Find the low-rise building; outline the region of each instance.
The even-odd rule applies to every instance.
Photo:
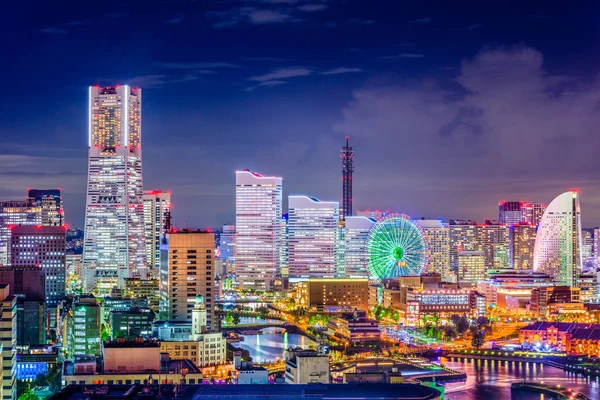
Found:
[[[127,278],[124,280],[125,284],[124,291],[127,298],[147,298],[149,306],[155,309],[158,308],[160,296],[159,287],[159,279],[154,279]]]
[[[542,317],[547,317],[550,313],[549,305],[560,303],[580,303],[580,290],[578,287],[560,286],[550,286],[546,287],[534,288],[531,292],[530,311],[533,313]]]
[[[560,351],[572,354],[581,354],[593,356],[600,356],[600,324],[569,323],[549,322],[537,322],[519,330],[519,341],[522,343],[527,343],[532,346],[544,349],[548,346]]]
[[[441,318],[448,318],[453,314],[466,314],[475,318],[486,315],[486,298],[475,290],[458,290],[446,289],[444,290],[425,290],[418,292],[409,292],[407,298],[407,302],[405,310],[405,323],[410,325],[418,323],[424,315],[435,315]]]
[[[326,310],[334,312],[339,311],[346,311],[356,309],[367,311],[369,302],[369,284],[368,279],[358,278],[312,278],[298,283],[298,288],[297,292],[299,295],[298,304],[301,306],[318,310]]]
[[[319,383],[326,384],[330,383],[329,359],[327,355],[323,355],[313,350],[291,349],[288,350],[285,368],[285,382],[288,384],[296,384]]]
[[[129,311],[112,311],[112,338],[116,339],[120,337],[128,339],[133,339],[139,337],[148,337],[152,336],[153,329],[152,325],[154,320],[155,315],[153,311],[149,309],[133,309]]]
[[[234,352],[234,370],[233,379],[236,384],[269,384],[269,374],[267,369],[261,366],[254,366],[252,362],[244,361],[241,360],[241,352]]]
[[[346,313],[336,318],[332,318],[328,320],[328,329],[335,335],[341,338],[348,340],[352,343],[375,341],[380,339],[381,333],[379,330],[379,324],[377,320],[368,319],[365,311],[360,310],[356,310],[352,313]]]

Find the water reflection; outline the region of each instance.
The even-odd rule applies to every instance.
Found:
[[[446,398],[450,400],[483,399],[487,400],[496,399],[511,399],[511,392],[510,388],[511,384],[522,380],[533,381],[555,384],[571,388],[584,394],[593,399],[600,399],[600,384],[596,378],[588,378],[563,371],[557,368],[532,363],[510,362],[505,362],[494,360],[476,360],[454,361],[442,358],[441,362],[450,368],[467,373],[467,380],[463,382],[446,384]],[[529,393],[515,394],[512,399],[522,399],[524,400],[549,398],[539,394]]]
[[[285,333],[268,333],[260,335],[248,335],[244,334],[245,340],[233,345],[248,350],[254,362],[266,362],[284,358],[285,352],[290,346],[293,347],[299,346],[305,349],[316,346],[315,342],[304,336],[296,334]]]

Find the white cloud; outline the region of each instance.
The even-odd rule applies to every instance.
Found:
[[[325,75],[334,75],[341,74],[358,72],[362,72],[362,69],[358,68],[337,67],[326,71],[320,72],[320,74]]]
[[[271,72],[261,75],[249,77],[248,80],[253,81],[257,81],[261,82],[275,80],[304,76],[310,75],[312,72],[310,69],[301,67],[290,67],[286,68],[282,68],[276,69]]]
[[[287,83],[286,81],[272,80],[267,80],[269,81],[264,81],[252,86],[246,88],[245,91],[252,91],[260,87],[270,87],[282,85]]]

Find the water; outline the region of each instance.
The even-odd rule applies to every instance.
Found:
[[[511,383],[519,382],[524,378],[528,381],[542,382],[549,384],[559,384],[564,387],[571,388],[586,395],[592,399],[600,399],[600,381],[596,378],[588,378],[569,373],[557,368],[530,363],[505,362],[484,360],[449,361],[448,359],[443,358],[439,361],[452,369],[467,373],[467,380],[463,382],[449,383],[445,384],[446,390],[446,398],[450,400],[483,399],[487,400],[498,399],[511,399]],[[512,399],[521,399],[525,400],[536,399],[548,399],[548,396],[532,393],[518,393]]]
[[[283,359],[285,355],[285,351],[290,347],[294,347],[299,346],[305,349],[316,346],[316,343],[307,337],[297,334],[291,334],[287,333],[267,333],[260,335],[248,335],[244,334],[244,341],[234,344],[234,346],[248,350],[254,362],[262,363],[270,361],[274,361]]]
[[[256,325],[267,324],[278,324],[283,325],[284,321],[279,320],[275,319],[264,319],[257,317],[240,317],[240,325],[248,325],[252,324]]]

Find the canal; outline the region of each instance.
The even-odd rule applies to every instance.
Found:
[[[275,361],[283,359],[285,355],[285,351],[290,347],[302,347],[303,349],[316,348],[316,343],[307,337],[297,334],[286,333],[268,333],[249,335],[243,334],[245,340],[238,343],[234,343],[234,347],[240,347],[248,351],[254,362],[262,363],[271,361]],[[275,332],[278,328],[271,328],[263,332]]]
[[[539,364],[514,362],[503,362],[495,360],[475,360],[451,361],[442,357],[439,361],[450,368],[467,374],[466,382],[445,383],[447,400],[465,400],[520,399],[524,400],[541,399],[546,399],[550,397],[539,394],[529,393],[523,393],[515,394],[512,398],[510,387],[512,383],[520,382],[523,378],[527,381],[543,382],[547,384],[558,384],[582,393],[593,399],[600,399],[600,381],[596,378],[587,378],[583,376],[567,372],[560,369]]]

